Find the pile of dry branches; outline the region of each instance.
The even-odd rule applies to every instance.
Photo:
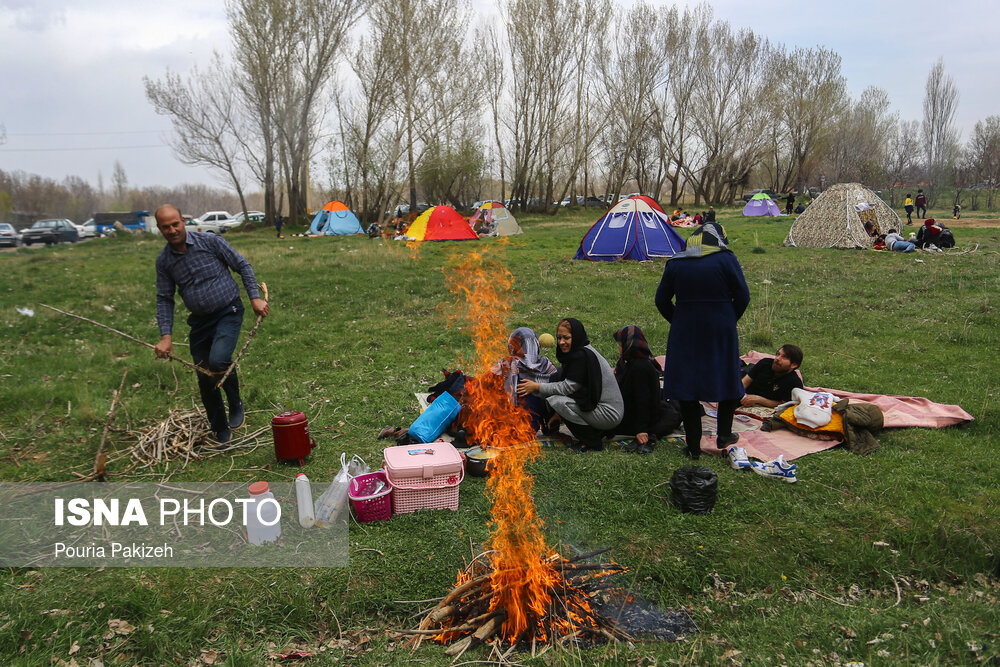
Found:
[[[569,559],[554,554],[547,559],[560,576],[549,592],[551,600],[547,614],[537,620],[538,627],[528,629],[524,637],[518,637],[511,644],[530,638],[532,654],[536,654],[536,636],[548,637],[548,642],[562,644],[582,640],[615,641],[630,639],[628,635],[611,620],[593,611],[589,603],[591,593],[606,586],[601,580],[608,575],[627,571],[627,567],[613,563],[585,563],[579,562],[607,551],[607,549]],[[424,638],[430,636],[443,643],[455,640],[445,651],[448,655],[459,657],[470,647],[489,640],[499,633],[506,616],[506,609],[490,609],[493,595],[492,571],[482,566],[476,571],[476,559],[466,571],[470,578],[454,588],[425,615],[418,628],[404,632],[413,636],[408,643],[414,649],[419,647]]]
[[[165,419],[153,425],[130,433],[137,440],[130,448],[131,457],[141,467],[148,467],[174,460],[183,460],[185,466],[190,459],[203,459],[235,450],[243,450],[252,451],[262,444],[261,436],[270,430],[266,427],[238,435],[234,433],[230,442],[223,444],[212,440],[210,426],[201,411],[194,409],[188,410],[171,410]]]

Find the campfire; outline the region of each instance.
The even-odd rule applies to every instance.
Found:
[[[491,460],[486,492],[491,500],[491,534],[481,561],[475,558],[469,568],[459,572],[455,587],[423,618],[410,643],[416,649],[426,636],[451,645],[445,652],[458,656],[472,645],[498,637],[512,644],[554,643],[575,640],[618,640],[628,636],[591,608],[589,593],[601,586],[601,578],[627,569],[617,564],[582,562],[605,551],[566,559],[547,546],[532,496],[533,479],[526,467],[541,453],[528,414],[512,405],[500,377],[489,370],[498,360],[508,355],[506,322],[514,278],[499,262],[487,260],[483,252],[472,252],[446,271],[451,291],[464,297],[464,311],[475,348],[474,377],[467,381],[464,424],[471,440],[484,448],[495,448],[499,454]]]

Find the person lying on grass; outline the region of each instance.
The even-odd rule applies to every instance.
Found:
[[[619,424],[623,415],[623,400],[611,366],[607,361],[590,343],[583,325],[573,317],[560,321],[557,330],[557,358],[562,366],[555,380],[546,384],[524,379],[517,385],[517,394],[522,397],[535,393],[544,398],[556,414],[549,423],[550,428],[562,419],[578,442],[570,448],[578,452],[603,449],[603,432],[613,429]]]
[[[657,440],[673,431],[680,423],[679,405],[672,409],[661,397],[660,381],[661,368],[651,353],[642,330],[637,326],[626,326],[613,334],[619,346],[620,356],[614,370],[615,376],[622,394],[624,415],[621,422],[615,429],[616,434],[634,435],[638,444],[636,451],[643,454],[652,452]]]
[[[793,388],[802,388],[803,384],[796,371],[802,363],[803,355],[802,349],[795,345],[787,344],[781,347],[774,358],[764,358],[757,362],[742,379],[746,393],[740,402],[743,407],[757,406],[773,408],[791,399]]]
[[[510,336],[508,342],[509,357],[503,359],[494,366],[493,372],[504,377],[505,387],[513,403],[522,407],[530,414],[533,427],[536,431],[544,425],[550,413],[544,400],[536,394],[518,396],[518,383],[522,380],[529,380],[540,383],[552,381],[559,371],[546,356],[540,354],[540,348],[537,336],[531,328],[522,327],[515,330]]]

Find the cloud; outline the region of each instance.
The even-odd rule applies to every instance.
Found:
[[[15,29],[37,33],[45,31],[52,26],[65,23],[66,17],[66,8],[58,5],[62,3],[27,0],[0,0],[0,22],[5,23],[9,22]]]

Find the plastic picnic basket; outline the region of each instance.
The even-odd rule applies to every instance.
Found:
[[[384,470],[375,471],[352,478],[349,487],[348,494],[359,522],[367,522],[389,520],[392,515],[392,494],[393,488],[388,479]],[[372,495],[364,495],[368,486],[377,481],[384,482],[384,488]]]

